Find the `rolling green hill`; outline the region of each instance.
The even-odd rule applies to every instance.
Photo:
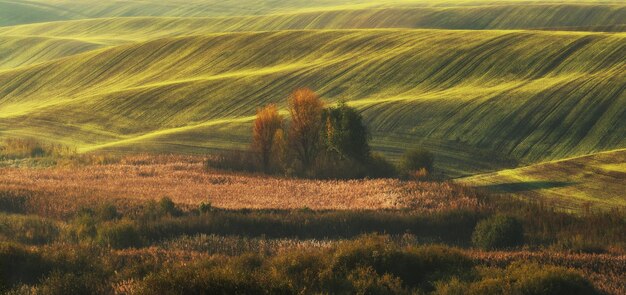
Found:
[[[445,142],[441,146],[469,146],[488,151],[498,151],[503,157],[532,162],[620,147],[626,144],[625,134],[626,98],[624,94],[624,34],[492,31],[393,30],[331,30],[327,31],[290,31],[255,33],[236,33],[160,39],[98,50],[39,65],[4,71],[0,75],[0,124],[8,133],[43,137],[77,145],[85,151],[107,148],[129,148],[174,150],[180,145],[195,147],[220,147],[236,145],[247,140],[248,124],[257,106],[271,102],[283,103],[290,90],[302,86],[312,87],[330,101],[344,99],[362,110],[376,137],[383,135],[397,137],[395,148],[417,142]],[[475,167],[464,167],[457,172],[472,171]],[[210,139],[203,134],[214,134]]]
[[[176,14],[153,17],[146,17],[139,14],[122,17],[106,17],[48,23],[31,24],[0,29],[3,34],[24,35],[67,36],[91,38],[98,36],[130,35],[134,38],[141,39],[176,35],[221,32],[315,29],[411,28],[464,29],[480,30],[495,29],[532,29],[555,30],[600,31],[623,31],[626,24],[626,5],[606,4],[599,5],[577,4],[510,4],[506,5],[488,5],[461,7],[414,7],[410,6],[365,8],[358,6],[351,6],[315,11],[300,11],[265,15],[216,17],[172,17]]]
[[[623,196],[626,191],[626,150],[623,149],[576,158],[544,163],[521,168],[474,176],[460,180],[460,182],[483,187],[501,192],[517,194],[526,197],[538,197],[544,201],[554,203],[563,208],[576,211],[583,209],[587,203],[593,208],[609,209],[619,207],[626,207],[626,201]]]
[[[345,8],[356,8],[379,7],[391,3],[416,3],[423,5],[421,1],[405,1],[347,0],[343,1],[329,0],[293,0],[287,1],[265,0],[170,0],[166,1],[146,0],[104,1],[88,0],[0,0],[0,26],[77,19],[118,17],[149,16],[194,17],[255,15],[286,12],[316,10],[331,10]]]
[[[26,1],[4,0],[0,0],[0,26],[7,26],[19,24],[44,22],[53,21],[66,20],[73,19],[72,14],[68,11],[64,9],[51,6],[41,3]]]
[[[88,35],[104,29],[108,33],[120,30],[164,29],[161,35],[169,32],[176,22],[186,22],[185,28],[194,31],[233,31],[299,29],[394,28],[488,29],[539,29],[623,31],[626,17],[626,5],[618,1],[572,1],[550,2],[528,1],[391,1],[334,1],[330,0],[302,1],[269,1],[257,0],[253,2],[240,0],[230,1],[197,0],[193,1],[35,1],[2,0],[0,6],[5,13],[0,15],[0,25],[26,24],[68,20],[84,20],[74,23],[30,26],[35,30],[59,30],[64,28]],[[148,17],[172,18],[156,20],[167,24],[158,26],[149,23]],[[111,18],[131,18],[131,21],[111,24]],[[101,18],[109,24],[98,25]],[[209,26],[204,28],[197,25]]]
[[[103,47],[104,45],[97,43],[88,42],[75,39],[69,39],[49,37],[28,37],[0,36],[0,71],[40,63],[65,57],[89,51]]]
[[[245,146],[256,107],[273,101],[283,106],[287,95],[296,87],[313,87],[329,102],[344,100],[361,110],[372,129],[374,149],[395,157],[410,146],[425,146],[437,152],[440,169],[450,176],[459,176],[626,147],[626,74],[626,3],[619,1],[362,1],[314,0],[310,1],[242,0],[144,1],[0,0],[0,46],[0,136],[29,136],[76,146],[81,150],[196,152]]]
[[[128,1],[123,2],[67,1],[38,2],[34,1],[5,0],[0,2],[8,16],[0,16],[0,25],[17,16],[25,17],[32,14],[25,25],[0,27],[0,69],[39,63],[101,47],[178,36],[190,36],[222,32],[265,31],[327,29],[408,28],[471,29],[523,29],[601,31],[626,31],[626,4],[607,1],[579,2],[556,2],[552,3],[520,1],[496,2],[459,2],[449,3],[444,1],[426,2],[422,1],[384,2],[359,1],[353,2],[342,1],[340,6],[337,1],[258,1],[252,4],[239,1],[219,2],[203,0],[182,3],[174,2]],[[246,5],[254,8],[254,13],[275,12],[267,15],[247,15]],[[54,13],[45,11],[63,12],[64,17],[53,17]],[[181,17],[186,11],[193,12],[192,17]],[[195,17],[204,14],[219,16],[207,17]],[[158,17],[137,17],[143,15],[157,15]],[[48,22],[54,20],[73,19],[77,20]],[[230,15],[237,11],[242,15]],[[27,7],[19,9],[13,6]]]

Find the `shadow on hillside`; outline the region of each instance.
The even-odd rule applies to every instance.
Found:
[[[565,187],[570,186],[575,184],[575,182],[551,181],[528,181],[524,182],[515,182],[496,184],[481,186],[479,188],[484,188],[490,190],[502,192],[507,192],[512,193],[529,191],[541,189],[547,189]]]

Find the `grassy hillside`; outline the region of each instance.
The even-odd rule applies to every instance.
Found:
[[[105,18],[156,17],[180,18],[177,20],[158,20],[169,22],[182,21],[191,24],[205,23],[211,31],[235,31],[322,28],[434,28],[457,29],[551,29],[621,31],[626,23],[626,5],[622,2],[571,2],[485,1],[472,2],[414,1],[334,1],[330,0],[302,1],[227,1],[199,0],[193,1],[48,1],[0,1],[6,16],[0,14],[0,25],[10,25],[46,22],[50,21],[92,19],[83,24],[82,34],[92,33],[98,18]],[[171,26],[153,26],[144,19],[115,23],[116,29],[161,28],[168,32]],[[186,28],[196,31],[208,29],[189,25]],[[69,23],[70,27],[76,30],[79,23]],[[54,23],[50,29],[59,31],[59,26]],[[100,30],[111,27],[105,26],[95,26]],[[45,24],[34,28],[46,28]],[[137,21],[144,22],[138,27]],[[192,19],[200,17],[205,19]]]
[[[131,35],[135,39],[144,39],[165,36],[214,32],[255,31],[298,29],[347,29],[370,28],[430,28],[453,29],[529,29],[623,31],[626,24],[626,4],[601,4],[597,5],[577,4],[509,4],[505,5],[487,5],[463,7],[414,7],[410,6],[365,8],[358,6],[351,6],[315,11],[298,11],[285,13],[255,16],[183,17],[137,17],[121,17],[87,19],[71,21],[14,26],[0,30],[3,34],[24,35],[66,36],[93,38],[97,36]]]
[[[28,65],[36,64],[77,54],[93,50],[105,46],[102,44],[73,39],[42,37],[30,37],[0,36],[0,71]]]
[[[181,3],[135,1],[115,2],[75,1],[31,2],[14,0],[0,2],[0,64],[0,71],[4,69],[36,64],[103,47],[177,36],[190,36],[224,32],[330,29],[408,28],[477,29],[517,29],[526,28],[548,30],[625,31],[626,7],[623,3],[603,2],[576,3],[572,2],[551,3],[523,2],[430,2],[408,1],[401,2],[291,1],[243,3],[239,1],[217,2],[206,0]],[[29,24],[14,26],[1,26],[18,22]],[[254,7],[253,11],[241,8],[247,6]]]
[[[544,163],[516,169],[508,170],[461,179],[460,182],[479,186],[501,192],[512,193],[527,197],[537,197],[545,201],[555,203],[561,207],[573,210],[581,210],[586,204],[590,204],[592,208],[613,208],[626,206],[624,195],[626,191],[626,150],[623,149],[576,158]]]
[[[65,9],[52,6],[41,3],[26,1],[0,0],[0,26],[7,26],[19,24],[45,22],[73,19],[71,13]]]
[[[390,3],[415,2],[417,1],[393,1],[349,0],[342,1],[332,0],[292,0],[286,1],[264,0],[231,0],[227,1],[215,0],[171,0],[167,1],[143,0],[109,1],[83,0],[1,0],[0,4],[0,26],[63,20],[111,17],[155,16],[188,17],[228,16],[241,15],[254,15],[296,11],[297,10],[326,10],[339,9],[348,7],[353,8],[375,7]]]
[[[37,136],[77,145],[84,151],[106,148],[152,149],[173,151],[182,145],[196,151],[198,147],[218,148],[238,145],[247,140],[248,126],[256,107],[271,101],[284,105],[285,97],[293,88],[311,86],[330,101],[344,99],[362,110],[376,137],[383,135],[400,139],[391,145],[399,147],[424,141],[442,146],[473,147],[484,152],[499,151],[502,157],[531,162],[621,147],[625,146],[626,98],[624,91],[624,34],[492,31],[390,30],[343,30],[339,31],[296,31],[224,34],[163,39],[102,49],[35,66],[0,72],[0,126],[6,134]],[[464,167],[457,171],[473,171],[474,167]]]
[[[239,148],[245,146],[256,107],[273,101],[284,107],[285,96],[296,87],[309,86],[329,101],[345,100],[362,111],[373,132],[375,149],[395,157],[410,146],[425,146],[437,152],[440,169],[452,176],[458,176],[625,147],[626,97],[624,90],[626,4],[617,1],[557,2],[519,1],[289,1],[130,1],[120,2],[59,0],[30,2],[14,0],[0,3],[32,7],[26,11],[52,10],[62,16],[31,21],[72,20],[2,27],[0,35],[0,136],[32,136],[76,146],[81,150],[204,152],[209,149]],[[540,29],[536,31],[514,31],[508,29]],[[610,31],[614,33],[594,33],[590,31]]]

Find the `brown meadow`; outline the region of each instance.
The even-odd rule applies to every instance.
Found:
[[[123,209],[125,204],[135,204],[148,200],[156,200],[166,196],[181,205],[195,206],[203,202],[223,209],[292,209],[307,208],[317,210],[331,209],[338,210],[410,209],[422,211],[435,211],[478,206],[477,195],[471,189],[449,183],[419,182],[409,182],[392,179],[382,179],[343,181],[327,181],[283,178],[237,174],[218,171],[208,171],[203,167],[203,158],[174,156],[168,157],[137,156],[121,159],[119,163],[107,165],[65,166],[35,169],[11,168],[0,168],[0,191],[20,192],[30,197],[29,208],[39,214],[51,216],[59,216],[82,206],[91,206],[95,203],[113,202]]]
[[[389,243],[397,245],[401,249],[431,244],[442,244],[461,253],[476,266],[476,270],[496,274],[519,262],[560,267],[579,273],[598,289],[609,294],[625,294],[626,257],[623,248],[624,235],[619,231],[623,214],[617,211],[604,219],[594,214],[577,217],[543,208],[543,204],[530,204],[524,207],[503,195],[491,195],[468,187],[446,182],[423,182],[392,179],[372,179],[345,181],[310,180],[206,170],[204,157],[186,156],[141,155],[120,158],[90,159],[85,162],[72,160],[43,168],[0,167],[0,195],[3,199],[4,219],[8,226],[3,234],[6,243],[20,242],[42,253],[87,253],[89,261],[104,265],[104,272],[114,270],[105,281],[112,294],[135,294],[141,286],[150,285],[146,273],[159,274],[164,269],[179,271],[198,266],[198,262],[233,265],[252,258],[274,263],[284,256],[326,255],[345,243],[352,243],[363,234],[385,233],[390,235]],[[476,222],[491,215],[509,212],[524,220],[527,244],[505,251],[484,251],[473,248],[467,243]],[[113,204],[120,215],[109,220],[94,222],[94,236],[73,237],[93,221],[85,217],[83,208],[96,209]],[[182,210],[182,215],[165,215],[152,220],[142,218],[152,207],[145,205],[167,196]],[[102,242],[106,233],[123,241],[142,241],[134,244],[113,246]],[[15,236],[13,232],[28,231],[39,232],[43,238]],[[199,211],[202,202],[224,210]],[[574,233],[586,232],[585,239],[577,240]],[[601,254],[583,253],[596,250],[601,245]]]

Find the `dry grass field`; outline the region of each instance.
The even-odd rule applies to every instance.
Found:
[[[113,202],[121,205],[159,199],[167,196],[180,205],[197,205],[204,202],[220,208],[231,209],[298,209],[302,208],[319,209],[409,209],[431,211],[477,206],[476,194],[466,187],[449,183],[407,182],[391,179],[340,181],[329,181],[275,178],[257,175],[245,175],[206,170],[201,157],[161,156],[157,157],[143,156],[131,156],[109,165],[61,166],[34,169],[12,168],[0,168],[0,191],[19,191],[32,196],[30,209],[40,208],[42,214],[58,216],[82,206],[89,206],[95,203]]]
[[[54,273],[21,270],[23,278],[38,277],[46,280],[11,284],[12,291],[43,290],[49,286],[62,289],[66,282],[89,285],[100,271],[105,279],[97,282],[100,289],[85,289],[102,294],[141,294],[153,281],[176,284],[176,277],[159,277],[165,274],[179,274],[185,279],[191,273],[204,276],[208,270],[230,274],[232,280],[256,280],[284,267],[317,259],[324,262],[305,266],[306,271],[314,271],[355,250],[361,258],[381,241],[393,252],[411,256],[420,251],[441,261],[431,265],[436,269],[451,260],[468,263],[464,271],[481,279],[458,282],[472,288],[487,282],[496,282],[501,288],[509,276],[541,271],[542,276],[579,276],[594,288],[607,294],[625,294],[626,236],[622,233],[624,214],[617,211],[576,216],[506,198],[501,199],[471,187],[450,182],[423,182],[392,179],[370,179],[347,181],[327,181],[266,176],[212,170],[205,167],[205,156],[146,155],[94,157],[88,163],[72,158],[56,160],[56,165],[51,165],[44,159],[5,161],[0,169],[0,261],[26,255],[45,260],[56,268],[65,267],[59,259],[86,273],[76,278],[70,270],[55,281]],[[483,250],[470,245],[477,223],[497,214],[512,214],[522,221],[525,231],[524,244],[514,248],[497,250]],[[252,278],[240,275],[248,262],[263,265]],[[453,279],[443,285],[426,286],[424,290],[438,290],[456,284]],[[299,277],[280,273],[277,278],[298,281]],[[162,202],[164,197],[172,198],[172,208]],[[79,266],[85,260],[99,268]],[[160,292],[168,289],[162,285],[153,287]],[[213,205],[203,212],[202,203]],[[181,284],[199,284],[183,279]]]

